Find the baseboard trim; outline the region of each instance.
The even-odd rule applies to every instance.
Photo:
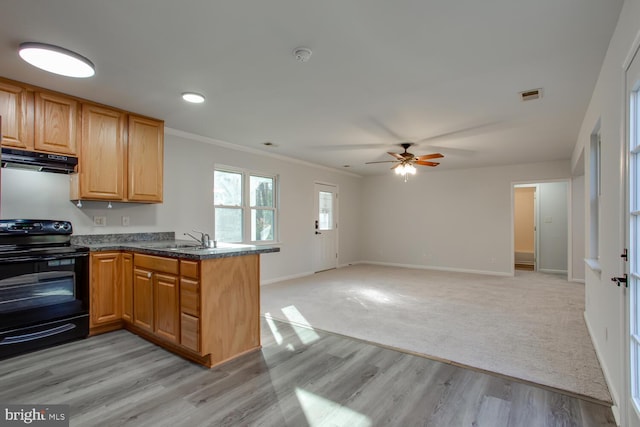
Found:
[[[556,274],[568,274],[568,271],[566,270],[547,269],[545,269],[539,268],[538,271],[543,273]]]
[[[611,378],[607,365],[604,364],[601,355],[601,351],[598,345],[598,341],[594,339],[594,335],[593,330],[590,324],[586,311],[584,311],[583,315],[587,329],[594,347],[597,358],[599,362],[604,375],[605,380],[611,396],[613,403],[611,407],[616,423],[619,427],[621,424],[621,419],[620,408],[618,405],[619,400],[617,395],[617,391],[612,387]]]
[[[477,274],[485,275],[498,276],[502,276],[513,277],[513,274],[509,272],[489,271],[484,270],[464,269],[459,268],[435,266],[427,265],[419,265],[395,263],[391,263],[372,261],[361,261],[356,264],[368,264],[386,266],[419,269],[439,271],[453,272]]]

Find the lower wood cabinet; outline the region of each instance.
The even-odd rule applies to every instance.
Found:
[[[149,332],[153,332],[154,325],[153,304],[153,272],[137,268],[134,268],[133,277],[133,324],[138,327]]]
[[[137,253],[115,252],[95,252],[91,254],[91,322],[92,334],[124,327],[170,350],[206,366],[214,366],[243,354],[260,348],[260,333],[259,254],[201,260],[176,259]]]
[[[133,322],[135,326],[152,333],[157,337],[170,342],[178,343],[180,331],[179,308],[179,282],[178,277],[179,261],[175,259],[141,254],[134,254],[134,278],[133,297],[134,305]]]
[[[125,322],[132,323],[133,321],[133,254],[129,253],[122,253],[122,298],[123,304],[122,313],[122,318]]]
[[[121,264],[122,256],[120,252],[98,252],[90,254],[90,334],[94,334],[120,328],[122,316],[122,299],[121,295],[122,277],[122,269]]]
[[[158,273],[155,273],[153,278],[154,292],[154,333],[158,336],[164,339],[175,343],[179,342],[179,290],[178,279],[176,276]]]

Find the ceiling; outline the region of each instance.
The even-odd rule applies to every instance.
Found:
[[[156,0],[24,0],[3,2],[0,23],[0,75],[165,120],[167,127],[340,169],[363,175],[388,173],[389,164],[364,165],[370,161],[391,160],[386,151],[402,151],[397,144],[407,141],[419,143],[409,151],[417,155],[441,151],[445,156],[439,168],[458,168],[569,159],[622,5],[622,0],[392,0],[272,0],[268,1]],[[73,79],[47,74],[23,62],[16,53],[19,43],[34,40],[65,47],[89,58],[96,66],[96,75],[88,79]],[[179,95],[192,90],[206,95],[205,104],[186,104]],[[542,87],[542,99],[522,103],[518,92]],[[308,62],[297,62],[292,51],[302,45],[314,52]]]

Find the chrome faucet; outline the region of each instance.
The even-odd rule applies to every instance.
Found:
[[[197,241],[205,248],[216,248],[217,246],[217,242],[211,240],[209,234],[196,230],[192,230],[193,232],[202,234],[200,238],[199,238],[195,236],[190,233],[184,233],[185,236],[188,236]]]

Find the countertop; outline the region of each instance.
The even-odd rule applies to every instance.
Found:
[[[123,241],[100,243],[84,243],[75,245],[86,247],[93,251],[115,251],[120,250],[174,258],[197,260],[240,256],[266,253],[279,252],[280,248],[276,246],[259,246],[225,243],[219,243],[217,248],[200,249],[195,246],[197,242],[184,240],[164,240],[160,241],[155,240],[151,241]]]

